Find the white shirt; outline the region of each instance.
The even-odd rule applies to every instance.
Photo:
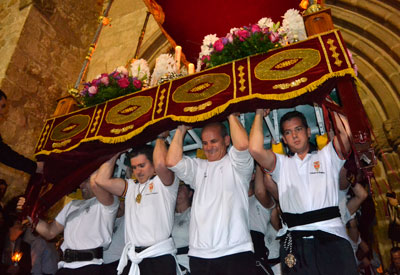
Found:
[[[190,185],[195,191],[193,199],[189,233],[189,256],[193,256],[203,258],[215,258],[247,251],[253,251],[253,245],[249,231],[248,208],[248,190],[254,165],[254,161],[247,150],[243,151],[238,151],[232,146],[228,153],[220,160],[211,162],[201,159],[193,159],[186,156],[174,167],[171,168],[181,180]]]
[[[179,180],[175,177],[172,185],[166,186],[161,182],[160,178],[157,176],[143,184],[136,183],[132,180],[128,180],[128,188],[125,200],[126,205],[125,216],[125,237],[126,243],[131,243],[134,247],[147,246],[151,246],[157,243],[168,239],[171,235],[173,225],[176,199],[179,185]],[[136,198],[139,193],[142,195],[140,203],[136,202]]]
[[[290,158],[276,153],[276,166],[271,175],[278,186],[279,199],[282,212],[293,213],[302,213],[334,206],[338,206],[339,172],[345,161],[339,158],[335,150],[332,141],[320,151],[307,154],[302,161],[297,154]],[[309,224],[292,227],[290,230],[309,230],[313,231],[318,230],[324,231],[341,237],[347,239],[346,230],[340,218],[335,218],[329,220],[321,221]],[[286,224],[283,224],[283,228],[278,232],[278,236],[285,234],[287,229]]]
[[[184,211],[185,212],[179,213],[175,213],[174,225],[173,228],[172,233],[172,237],[177,248],[185,247],[189,246],[189,229],[191,213],[191,206]],[[177,255],[178,263],[183,266],[190,271],[189,262],[189,258],[187,254],[180,254],[182,255]]]
[[[111,243],[109,247],[103,251],[103,256],[104,264],[106,264],[114,262],[120,259],[125,243],[124,233],[125,221],[125,216],[121,216],[116,218],[114,223],[113,230],[112,239]]]
[[[64,241],[61,247],[63,252],[67,249],[77,250],[92,249],[99,247],[106,247],[110,244],[111,240],[113,226],[119,203],[117,197],[114,197],[114,201],[112,205],[108,206],[103,206],[95,197],[87,200],[73,200],[65,206],[57,216],[55,220],[60,224],[64,226]],[[102,264],[104,259],[94,259],[91,261],[80,261],[68,263],[61,261],[58,264],[58,268],[77,268],[91,264]]]
[[[268,209],[263,206],[254,195],[253,195],[249,197],[249,221],[250,227],[249,225],[250,230],[259,232],[265,235],[266,235],[267,230],[267,226],[270,220],[271,212],[272,207]]]

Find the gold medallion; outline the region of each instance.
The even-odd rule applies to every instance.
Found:
[[[285,258],[285,264],[290,268],[292,268],[295,264],[296,266],[296,259],[293,254],[289,253]]]
[[[140,193],[136,196],[136,202],[139,203],[141,202],[142,196]]]

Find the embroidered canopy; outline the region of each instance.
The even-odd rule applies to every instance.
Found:
[[[168,82],[158,86],[108,101],[99,105],[47,120],[40,135],[35,152],[37,159],[45,162],[44,173],[44,181],[54,184],[53,188],[36,201],[39,188],[33,179],[27,189],[29,211],[40,214],[65,195],[72,191],[106,160],[119,151],[144,144],[152,140],[163,131],[174,129],[182,123],[197,127],[211,121],[224,120],[231,112],[254,112],[256,108],[287,108],[302,104],[321,103],[335,86],[342,97],[344,111],[357,123],[351,125],[354,143],[364,143],[369,135],[361,103],[356,92],[354,82],[354,72],[341,36],[337,29],[288,46],[239,60]]]

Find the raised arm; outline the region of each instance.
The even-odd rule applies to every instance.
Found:
[[[335,112],[334,113],[334,117],[337,127],[338,132],[340,132],[334,138],[334,144],[336,149],[338,153],[340,158],[346,158],[350,152],[351,148],[350,142],[349,138],[351,135],[349,124],[347,118],[344,116]],[[343,144],[343,150],[341,147],[338,138],[340,138]],[[341,151],[344,150],[344,152]]]
[[[355,196],[350,199],[347,203],[347,207],[351,215],[353,215],[358,209],[361,205],[364,200],[368,197],[368,194],[364,187],[361,184],[357,183],[352,187],[353,193],[354,191]]]
[[[266,183],[264,180],[265,176],[270,176],[268,175],[263,176],[265,175],[264,174],[259,166],[260,165],[256,165],[255,182],[255,195],[258,201],[266,208],[270,208],[272,207],[274,203],[269,192],[268,193]]]
[[[248,149],[249,143],[248,136],[246,131],[243,126],[240,122],[236,114],[232,114],[228,116],[228,118],[229,124],[232,142],[233,146],[239,151],[243,151]]]
[[[274,169],[275,165],[276,158],[272,150],[266,150],[264,147],[263,121],[264,113],[264,109],[257,109],[255,115],[252,127],[250,132],[249,145],[249,150],[254,159],[263,167],[271,171]],[[270,112],[268,111],[265,113],[267,114]]]
[[[167,147],[165,143],[165,139],[168,135],[168,132],[166,132],[162,134],[156,140],[156,142],[153,153],[153,162],[155,170],[157,174],[161,180],[164,185],[168,186],[173,184],[174,180],[174,173],[170,170],[167,167],[166,163],[167,151]]]
[[[167,167],[173,167],[182,159],[183,155],[183,143],[184,137],[189,127],[184,125],[180,125],[176,130],[175,134],[173,138],[170,146],[167,153],[166,162]]]
[[[96,197],[98,201],[102,204],[106,206],[112,205],[114,201],[114,196],[108,191],[97,184],[96,184],[95,180],[98,174],[98,171],[95,171],[90,177],[90,187],[92,191]]]
[[[102,164],[94,178],[94,182],[100,187],[112,194],[118,196],[122,196],[126,191],[127,186],[127,182],[124,180],[120,178],[112,178],[112,175],[114,168],[117,157],[118,158],[119,154],[118,154],[114,156],[109,160]]]

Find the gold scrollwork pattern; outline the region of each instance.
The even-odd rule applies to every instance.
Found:
[[[196,77],[190,80],[184,84],[178,87],[174,92],[172,96],[172,100],[177,103],[187,103],[196,102],[208,99],[216,95],[225,90],[230,86],[231,80],[230,76],[224,73],[215,73],[213,74],[207,74]]]
[[[328,39],[327,44],[331,45],[330,46],[329,49],[332,53],[332,55],[331,55],[335,60],[334,64],[338,66],[339,67],[340,67],[343,61],[342,62],[339,58],[339,53],[336,52],[337,47],[333,45],[335,41],[331,39]]]
[[[110,132],[114,134],[118,135],[122,133],[124,133],[134,128],[134,125],[130,125],[119,129],[114,128],[116,129],[111,129]]]
[[[156,112],[159,114],[163,111],[163,108],[162,107],[164,104],[165,95],[164,95],[166,91],[165,87],[164,89],[161,90],[159,99],[158,108]]]
[[[64,147],[70,143],[71,141],[71,139],[69,139],[65,140],[66,141],[56,143],[56,142],[52,144],[52,147],[55,148],[60,148]]]
[[[153,102],[152,96],[137,96],[132,98],[131,98],[124,101],[111,108],[108,112],[105,119],[108,124],[120,125],[128,123],[133,121],[137,119],[146,113],[151,109]]]
[[[212,105],[212,102],[210,101],[208,101],[204,103],[197,106],[195,106],[185,107],[183,111],[186,112],[195,112],[203,110],[208,107]]]
[[[43,134],[39,144],[38,149],[39,150],[42,148],[43,144],[44,140],[45,141],[48,131],[50,127],[48,123],[46,126]]]
[[[90,120],[90,116],[86,115],[75,115],[70,117],[69,117],[60,123],[55,127],[54,128],[50,136],[51,140],[56,141],[60,141],[71,138],[83,131],[88,127]]]
[[[273,89],[279,89],[283,90],[291,88],[298,86],[302,83],[308,82],[306,81],[309,80],[305,77],[304,77],[297,79],[289,83],[285,83],[277,84],[273,86]]]
[[[96,130],[98,123],[99,125],[99,120],[101,116],[102,110],[103,109],[99,109],[96,113],[95,121],[93,122],[92,127],[90,131],[92,133],[94,133]]]
[[[247,87],[243,84],[247,81],[244,78],[245,73],[243,73],[244,67],[245,66],[240,65],[238,68],[239,73],[238,75],[240,79],[239,81],[238,81],[241,85],[239,89],[242,93],[246,88]]]
[[[297,76],[318,65],[321,61],[321,57],[319,51],[314,49],[292,49],[277,53],[269,57],[257,64],[254,70],[255,75],[257,79],[262,80],[281,80]]]

